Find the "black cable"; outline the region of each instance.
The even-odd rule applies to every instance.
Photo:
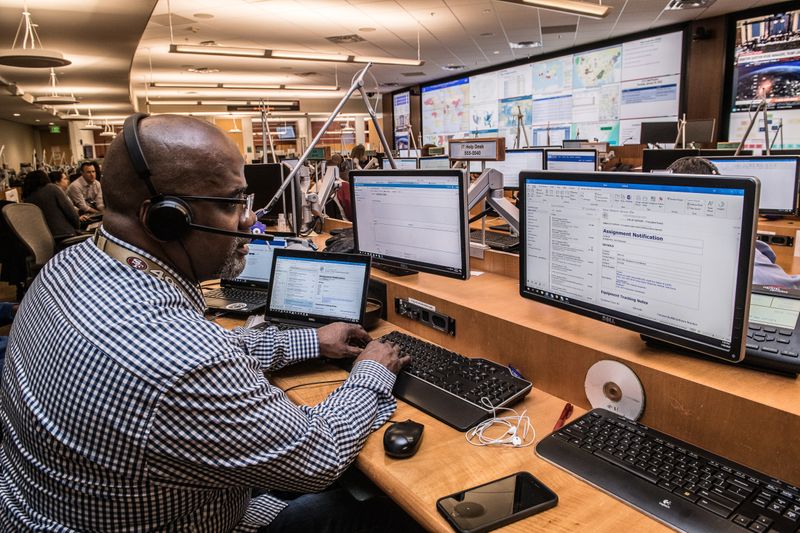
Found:
[[[493,210],[490,208],[484,210],[478,214],[470,218],[469,221],[470,224],[488,215]]]
[[[330,380],[314,382],[304,383],[295,385],[290,387],[282,390],[286,393],[294,389],[311,386],[320,385],[339,383],[343,383],[346,379],[339,379],[335,380]]]

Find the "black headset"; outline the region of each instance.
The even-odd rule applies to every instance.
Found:
[[[140,121],[150,115],[146,113],[137,113],[127,117],[124,122],[123,129],[123,137],[126,150],[132,165],[137,174],[145,183],[150,194],[150,202],[144,214],[144,225],[155,238],[164,242],[175,241],[183,238],[193,229],[213,233],[231,236],[251,238],[255,237],[264,238],[264,235],[232,231],[193,223],[193,215],[190,205],[180,197],[160,194],[150,179],[151,171],[144,155],[138,136],[138,126]]]

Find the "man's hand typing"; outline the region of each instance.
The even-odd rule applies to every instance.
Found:
[[[371,341],[371,337],[360,325],[348,324],[341,322],[337,322],[319,328],[317,332],[319,341],[319,350],[321,356],[332,358],[338,358],[355,357],[362,353],[363,346]]]
[[[356,362],[363,360],[373,360],[381,364],[395,374],[396,374],[413,359],[409,355],[401,356],[400,351],[398,346],[391,343],[376,340],[369,343],[356,360]]]

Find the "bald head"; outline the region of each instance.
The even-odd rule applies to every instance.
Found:
[[[219,188],[232,170],[240,173],[243,165],[243,160],[235,144],[218,128],[212,124],[190,117],[171,115],[157,115],[140,120],[138,132],[143,152],[151,171],[151,179],[157,191],[162,194],[203,195],[208,189]],[[136,217],[140,204],[151,196],[145,183],[134,170],[126,149],[123,135],[119,135],[111,144],[104,163],[105,171],[102,186],[107,210],[128,217]]]

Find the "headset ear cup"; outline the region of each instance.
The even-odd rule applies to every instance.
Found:
[[[145,213],[144,218],[145,225],[152,235],[157,239],[165,242],[178,240],[182,238],[189,232],[192,222],[192,214],[189,205],[184,201],[176,197],[166,196],[152,200]]]

